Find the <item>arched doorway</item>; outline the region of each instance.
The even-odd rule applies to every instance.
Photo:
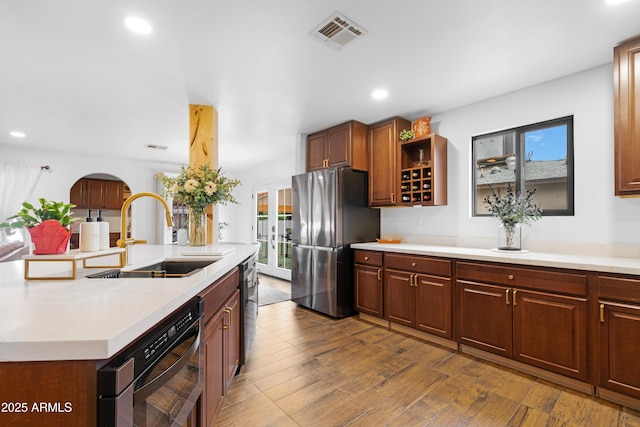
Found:
[[[130,187],[119,178],[108,174],[89,174],[76,181],[70,190],[69,202],[77,206],[72,210],[75,218],[99,217],[109,224],[110,247],[115,247],[117,239],[121,236],[121,210],[123,202],[131,195]],[[79,234],[79,228],[75,227],[71,239],[70,246],[72,250],[78,248]],[[131,221],[127,221],[129,229]]]

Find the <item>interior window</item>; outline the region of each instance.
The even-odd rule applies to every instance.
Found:
[[[495,192],[504,193],[508,184],[515,187],[517,193],[524,193],[528,189],[536,188],[535,202],[540,204],[545,216],[574,215],[573,168],[573,117],[569,116],[545,122],[472,137],[473,179],[473,216],[488,215],[484,201],[485,197]]]

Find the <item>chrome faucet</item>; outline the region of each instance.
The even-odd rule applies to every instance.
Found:
[[[170,209],[166,201],[160,195],[150,192],[142,192],[132,195],[124,201],[121,210],[121,235],[117,242],[117,246],[125,249],[124,260],[125,265],[129,265],[128,254],[128,247],[137,243],[146,243],[146,240],[137,240],[133,238],[127,238],[127,212],[129,207],[134,200],[141,197],[151,197],[159,201],[163,206],[165,210],[166,222],[168,227],[172,227],[173,223]]]

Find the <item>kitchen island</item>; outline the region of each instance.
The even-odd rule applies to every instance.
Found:
[[[76,280],[55,278],[67,276],[68,263],[36,263],[31,268],[52,280],[24,280],[24,262],[16,261],[0,264],[0,376],[3,380],[0,386],[0,425],[43,425],[93,425],[96,421],[96,370],[126,347],[195,297],[219,282],[229,283],[237,289],[237,266],[257,252],[257,244],[226,244],[222,246],[188,247],[169,245],[136,245],[129,248],[129,265],[122,270],[142,267],[164,260],[174,259],[190,261],[207,260],[212,263],[184,277],[166,278],[86,278],[106,268],[78,268]],[[222,305],[225,301],[215,301]]]

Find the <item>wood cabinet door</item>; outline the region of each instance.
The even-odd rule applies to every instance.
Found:
[[[124,183],[120,181],[107,181],[109,180],[103,182],[104,188],[104,207],[108,209],[121,210],[123,203],[123,189]]]
[[[219,310],[205,326],[204,361],[205,366],[204,385],[203,393],[201,397],[202,414],[201,419],[204,420],[205,427],[214,427],[223,402],[225,377],[224,352],[224,337],[225,331],[224,327],[227,314],[224,310]]]
[[[622,393],[635,398],[640,398],[640,364],[638,360],[640,353],[640,306],[600,301],[601,306],[599,360],[600,358],[600,371],[599,386]]]
[[[383,314],[382,299],[383,290],[382,287],[382,269],[378,267],[365,266],[356,264],[354,276],[355,282],[355,304],[358,311],[382,318]]]
[[[451,286],[451,279],[424,275],[417,275],[415,282],[417,286],[415,288],[415,327],[420,330],[436,335],[448,338],[452,338],[452,309]]]
[[[369,136],[370,150],[369,173],[369,204],[372,207],[387,206],[394,206],[398,204],[399,194],[399,187],[397,183],[397,157],[396,128],[394,120],[392,120],[370,127]]]
[[[619,196],[640,194],[640,127],[640,39],[634,39],[616,47],[614,51],[614,129],[615,141],[614,145],[615,159],[615,195]]]
[[[511,297],[511,288],[465,281],[458,281],[459,291],[458,314],[460,343],[471,346],[506,357],[512,357],[512,333],[513,327]]]
[[[414,312],[415,308],[412,281],[413,273],[393,270],[385,270],[384,275],[384,318],[390,321],[410,327],[413,326]]]
[[[586,381],[588,372],[587,365],[587,316],[588,308],[586,298],[572,297],[520,290],[515,289],[512,296],[514,331],[513,343],[514,347],[514,359],[532,365],[577,379]]]
[[[105,193],[104,195],[105,188],[102,180],[89,179],[85,182],[87,182],[87,206],[92,209],[104,208],[105,206],[104,199],[105,201]]]
[[[225,396],[239,366],[240,354],[240,303],[239,290],[236,290],[233,295],[226,302],[223,309],[227,313],[223,329],[225,329],[225,370],[224,393]]]
[[[332,128],[327,131],[327,149],[328,166],[333,167],[350,166],[352,157],[351,134],[351,123],[349,122],[342,125]]]
[[[80,179],[73,185],[70,191],[70,203],[76,205],[77,208],[87,208],[87,181],[83,179]]]
[[[326,167],[325,162],[327,158],[327,132],[322,132],[310,135],[307,137],[307,172],[309,172],[322,169]]]

